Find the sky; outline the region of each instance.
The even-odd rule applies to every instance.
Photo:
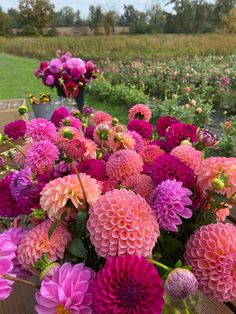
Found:
[[[134,5],[135,8],[141,11],[146,9],[152,5],[153,4],[157,3],[162,4],[166,2],[166,1],[161,0],[157,1],[153,0],[66,0],[68,1],[62,0],[51,0],[50,2],[55,5],[56,12],[57,11],[59,11],[62,7],[66,6],[70,6],[71,7],[75,10],[79,10],[81,13],[81,17],[86,18],[88,15],[88,10],[90,5],[98,5],[100,4],[104,10],[114,10],[122,12],[123,5],[127,5],[130,4]],[[2,7],[3,11],[7,11],[10,8],[18,8],[18,5],[19,1],[17,0],[0,0],[0,6]],[[170,7],[166,7],[167,10],[170,10]]]

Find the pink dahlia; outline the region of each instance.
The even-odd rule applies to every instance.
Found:
[[[38,314],[53,313],[64,314],[71,313],[92,314],[92,291],[91,284],[95,276],[95,272],[81,263],[73,266],[71,263],[66,263],[61,266],[56,268],[51,276],[44,279],[40,289],[36,294],[36,298],[37,304],[35,308]]]
[[[128,126],[127,126],[129,131],[134,131],[138,133],[138,134],[142,136],[142,138],[146,139],[150,139],[152,135],[153,131],[152,125],[148,122],[142,120],[136,119],[129,121]]]
[[[26,136],[33,139],[33,141],[38,141],[47,140],[53,142],[55,142],[56,136],[56,129],[55,125],[51,122],[43,118],[36,118],[38,119],[34,119],[29,122],[28,122],[26,130]]]
[[[20,167],[24,167],[25,163],[25,161],[26,157],[25,159],[26,154],[29,149],[31,145],[31,143],[27,143],[27,140],[25,145],[21,146],[20,151],[16,151],[16,152],[14,156],[14,160],[16,164]]]
[[[67,126],[63,126],[65,127],[61,127],[58,131],[56,139],[56,143],[61,150],[63,150],[67,142],[68,143],[71,139],[78,138],[83,138],[83,136],[81,132],[77,129],[73,127]]]
[[[85,134],[84,134],[86,138],[91,139],[89,140],[93,140],[93,135],[95,130],[95,126],[87,126],[85,132]]]
[[[230,214],[230,210],[232,207],[232,206],[228,204],[224,204],[225,207],[219,209],[215,212],[217,221],[219,222],[221,221],[225,221],[225,220]]]
[[[122,185],[127,187],[132,190],[136,193],[143,197],[149,204],[151,193],[152,193],[154,188],[153,185],[151,177],[145,174],[139,174],[128,178],[122,182]]]
[[[83,155],[83,160],[96,159],[97,157],[97,146],[94,141],[87,139],[85,139],[85,146],[86,150],[84,156]]]
[[[137,152],[138,152],[143,148],[144,144],[144,142],[141,136],[141,134],[140,136],[137,132],[133,131],[128,131],[127,133],[131,135],[134,138],[135,142],[135,147],[134,147]]]
[[[159,136],[165,137],[168,129],[171,125],[178,122],[180,123],[181,122],[177,119],[173,117],[169,116],[163,116],[158,119],[156,123],[156,128]]]
[[[203,193],[207,193],[207,189],[208,190],[212,189],[212,179],[219,179],[223,176],[225,183],[224,187],[216,192],[225,195],[229,198],[236,192],[236,158],[216,157],[211,157],[202,161],[197,170],[196,169],[197,178],[197,182],[199,187]]]
[[[166,151],[162,150],[159,146],[155,145],[145,145],[141,151],[139,152],[141,157],[142,157],[144,163],[151,164],[152,164],[155,159],[162,154],[166,153],[164,152]]]
[[[84,139],[80,137],[81,138],[74,138],[68,141],[67,142],[64,147],[64,149],[63,149],[66,154],[67,157],[74,160],[81,160],[83,157],[86,151],[86,148]]]
[[[73,215],[74,209],[71,208],[71,214],[66,206],[68,201],[72,201],[71,202],[77,210],[78,209],[85,204],[85,199],[82,188],[79,181],[78,177],[74,174],[75,175],[69,175],[62,178],[58,178],[51,181],[44,187],[41,193],[40,203],[43,210],[47,211],[49,218],[53,219],[54,217],[60,219],[62,214],[67,211],[68,216]],[[85,174],[81,172],[80,177],[85,191],[87,202],[91,205],[95,202],[101,193],[100,188],[96,180]]]
[[[127,133],[117,132],[111,132],[108,137],[108,142],[109,150],[114,152],[120,149],[123,149],[134,150],[135,146],[135,141],[133,137],[129,134]]]
[[[187,139],[191,142],[197,142],[198,140],[197,133],[198,127],[194,125],[181,123],[175,123],[171,125],[166,134],[166,138],[168,145],[172,147],[172,149],[177,146],[179,146],[182,141]]]
[[[55,162],[58,158],[59,156],[59,152],[57,148],[52,142],[46,140],[44,141],[36,142],[32,144],[27,152],[26,157],[26,162],[27,166],[31,168],[32,172],[39,174],[41,174],[46,171],[50,171],[52,168]]]
[[[18,140],[16,139],[22,138],[24,137],[26,129],[26,123],[25,121],[20,119],[9,123],[4,126],[4,133],[11,139]]]
[[[33,269],[35,262],[39,260],[44,254],[48,254],[49,261],[53,262],[60,258],[62,259],[66,248],[71,239],[71,236],[67,229],[64,225],[60,224],[55,229],[50,238],[48,236],[49,231],[53,224],[50,220],[46,220],[32,229],[28,231],[24,234],[22,239],[19,244],[17,253],[19,262],[24,269],[29,270]]]
[[[73,116],[69,116],[65,117],[61,122],[61,125],[64,126],[70,126],[78,129],[82,129],[82,122],[77,118]]]
[[[70,116],[70,114],[67,108],[63,106],[58,108],[53,112],[51,119],[51,122],[57,127],[59,127],[62,120],[66,117]]]
[[[77,171],[78,169],[79,173],[85,173],[93,178],[97,179],[99,181],[104,181],[107,179],[106,174],[106,166],[104,161],[95,159],[89,159],[79,163],[77,166]],[[74,172],[72,168],[73,174]]]
[[[109,159],[106,164],[106,172],[109,179],[117,183],[122,181],[128,177],[133,176],[138,174],[142,171],[143,163],[142,159],[139,154],[134,151],[130,150],[120,150],[116,152],[109,158]]]
[[[101,111],[96,111],[93,118],[94,123],[97,125],[104,122],[112,122],[112,116],[109,114],[105,112]]]
[[[175,179],[178,181],[182,182],[184,187],[189,188],[191,188],[194,184],[195,179],[193,170],[190,168],[176,157],[172,155],[167,154],[163,154],[156,158],[152,165],[152,178],[155,186],[168,179],[172,180]]]
[[[127,191],[125,188],[120,190],[114,190],[102,196],[95,202],[90,210],[90,216],[87,225],[90,235],[91,242],[95,247],[97,254],[104,257],[129,254],[133,254],[146,256],[150,255],[159,235],[159,228],[154,213],[144,198],[136,194],[132,191]]]
[[[192,216],[192,211],[188,207],[193,203],[189,197],[193,193],[188,189],[183,187],[181,182],[174,180],[167,180],[159,184],[153,192],[151,196],[150,204],[156,214],[157,220],[159,224],[160,228],[169,231],[177,231],[177,225],[182,225],[181,217],[188,219]]]
[[[192,266],[192,272],[196,277],[201,291],[208,296],[216,299],[220,302],[223,302],[235,300],[236,296],[236,274],[235,270],[236,264],[236,227],[227,223],[218,223],[216,224],[211,224],[203,226],[192,235],[186,245],[185,252],[185,260],[188,265]]]
[[[111,313],[117,314],[118,313],[131,313],[136,314],[140,313],[161,314],[164,303],[164,290],[162,280],[155,267],[142,256],[133,256],[128,255],[124,256],[113,257],[108,259],[103,269],[99,271],[92,287],[93,289],[93,294],[94,306],[98,313],[104,314]]]
[[[202,155],[201,151],[198,150],[193,147],[194,146],[188,145],[182,145],[175,147],[171,152],[171,154],[177,157],[184,163],[192,169],[194,170],[194,173],[202,160]]]
[[[151,119],[152,113],[150,109],[147,105],[141,104],[136,104],[130,108],[128,118],[129,116],[129,120],[138,119],[143,120],[148,122]]]

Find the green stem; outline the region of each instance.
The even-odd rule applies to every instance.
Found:
[[[84,133],[85,135],[86,131],[88,123],[88,117],[86,117],[86,119],[84,129]]]
[[[86,205],[87,210],[88,208],[88,203],[86,194],[81,178],[79,173],[73,160],[72,165],[78,178],[79,182],[80,183],[83,195]]]
[[[166,270],[168,271],[172,268],[170,268],[167,266],[161,263],[151,259],[148,259],[149,262]]]
[[[4,274],[6,275],[2,275],[2,277],[8,280],[10,280],[14,282],[18,282],[29,286],[33,288],[37,288],[36,289],[40,288],[39,286],[29,281],[15,277],[8,274]]]
[[[14,148],[21,153],[24,158],[26,158],[26,155],[15,145],[11,142],[12,141],[7,140],[5,142],[10,145],[10,146]]]
[[[204,160],[205,156],[205,147],[203,147],[202,152],[202,160]]]

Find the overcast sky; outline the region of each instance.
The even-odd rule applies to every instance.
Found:
[[[55,8],[58,12],[62,7],[66,6],[70,6],[75,10],[80,10],[82,18],[87,17],[88,13],[88,9],[90,5],[98,5],[98,4],[102,5],[103,9],[106,10],[114,10],[122,12],[123,5],[132,4],[134,5],[134,7],[140,10],[144,10],[149,7],[153,4],[158,3],[164,3],[167,1],[159,0],[161,1],[149,0],[66,0],[68,1],[62,0],[51,0],[50,2],[55,5]],[[0,6],[2,7],[3,11],[6,11],[10,8],[18,8],[18,5],[19,1],[17,0],[0,0]],[[171,8],[167,8],[168,10]]]

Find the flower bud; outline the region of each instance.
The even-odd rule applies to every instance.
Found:
[[[185,110],[186,109],[190,109],[190,105],[188,103],[184,105]]]
[[[185,89],[184,89],[186,93],[190,93],[191,91],[190,87],[185,87]]]
[[[197,102],[195,101],[197,100],[192,99],[190,102],[191,105],[194,106],[195,106]]]
[[[191,142],[190,141],[186,139],[187,140],[184,140],[179,144],[184,145],[191,145],[192,146]]]
[[[195,110],[196,111],[194,112],[199,114],[203,112],[203,109],[200,107],[199,107]]]
[[[216,136],[211,133],[211,132],[206,129],[199,129],[197,133],[197,134],[199,141],[203,146],[208,147],[212,147],[216,146],[218,142],[217,141]]]
[[[118,124],[119,122],[119,120],[115,117],[113,117],[112,120],[112,125],[114,126]]]
[[[74,135],[70,129],[68,128],[64,128],[62,134],[63,137],[69,139],[73,139]]]
[[[212,189],[217,191],[222,190],[223,190],[225,186],[224,182],[217,178],[214,178],[211,183]]]
[[[41,272],[40,276],[40,280],[42,281],[47,277],[52,276],[53,273],[58,266],[60,266],[60,264],[56,262],[55,262],[53,263],[52,263],[46,266],[46,268]]]
[[[23,115],[27,113],[28,111],[27,107],[25,106],[20,106],[18,109],[18,113],[21,115]]]
[[[93,109],[91,107],[87,106],[83,108],[83,112],[85,115],[89,115],[93,113]]]

